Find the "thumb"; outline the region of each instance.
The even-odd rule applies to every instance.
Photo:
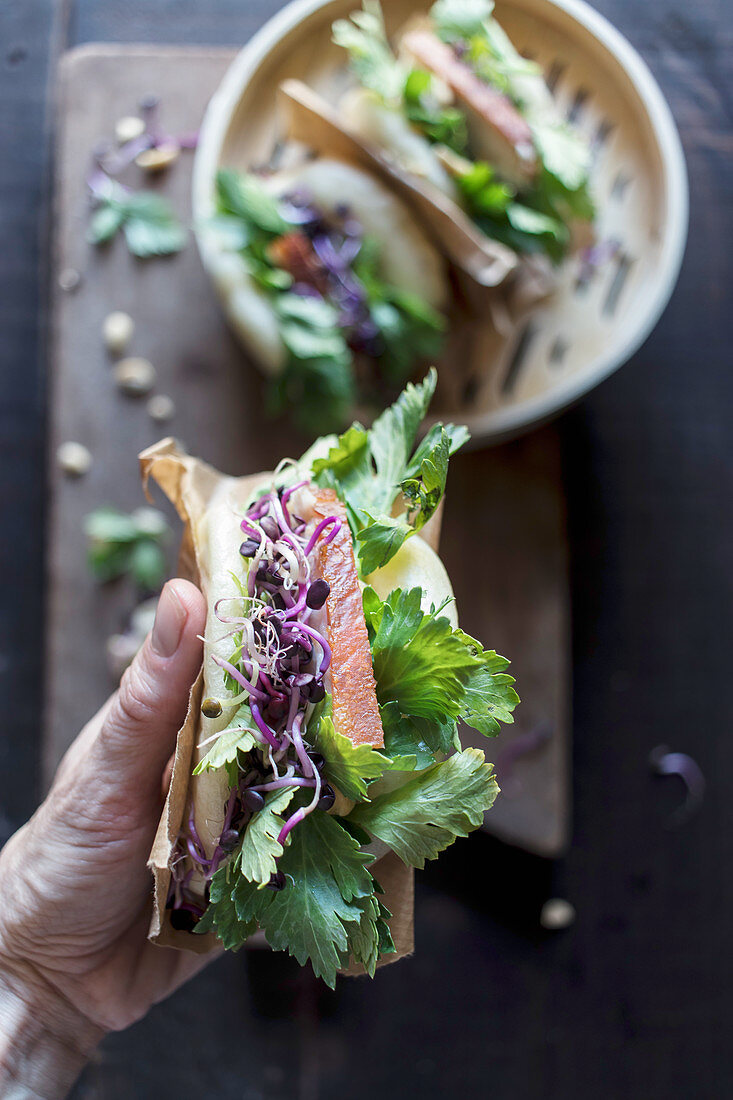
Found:
[[[202,644],[198,636],[204,632],[206,613],[205,601],[200,591],[189,582],[180,579],[167,582],[161,594],[152,631],[126,673],[104,716],[97,746],[104,757],[105,771],[108,767],[122,787],[134,787],[138,796],[150,789],[159,795],[162,773],[175,747],[176,735],[185,717],[190,689],[199,671],[202,657]]]

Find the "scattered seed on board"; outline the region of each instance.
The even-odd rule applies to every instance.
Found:
[[[157,394],[149,398],[147,405],[147,411],[151,418],[157,421],[166,421],[172,419],[175,414],[175,405],[173,399],[169,396],[165,394]]]
[[[135,159],[135,163],[142,169],[152,172],[160,171],[169,167],[180,156],[180,149],[178,145],[170,143],[160,145],[154,148],[142,151]]]
[[[139,137],[145,132],[145,123],[142,118],[135,116],[125,116],[117,120],[115,127],[115,136],[118,144],[122,145]]]
[[[76,289],[79,285],[81,281],[81,275],[76,269],[70,268],[65,268],[60,273],[58,279],[59,287],[65,291],[70,292]]]
[[[155,384],[156,374],[154,366],[146,359],[134,357],[130,357],[121,360],[114,365],[114,376],[118,388],[128,395],[135,396],[141,396],[149,393]]]
[[[68,441],[59,446],[57,450],[57,462],[64,473],[71,477],[80,477],[87,473],[92,463],[92,456],[88,448],[78,442]]]
[[[134,333],[134,321],[127,313],[120,311],[113,311],[105,317],[102,327],[102,334],[105,346],[112,355],[120,355],[126,350]]]
[[[576,911],[573,905],[565,899],[553,898],[545,902],[542,908],[540,916],[540,925],[547,930],[563,930],[569,927],[574,923],[576,916]]]

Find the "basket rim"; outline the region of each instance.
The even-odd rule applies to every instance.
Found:
[[[649,66],[629,40],[604,16],[583,0],[512,0],[519,9],[537,5],[561,11],[585,29],[613,58],[626,74],[648,117],[661,161],[666,207],[657,277],[646,309],[629,328],[625,336],[610,352],[602,352],[583,369],[542,394],[519,401],[513,405],[478,414],[461,413],[473,434],[475,442],[505,439],[544,422],[577,401],[627,362],[640,348],[656,326],[669,301],[680,273],[687,239],[689,216],[689,183],[682,144],[671,110]],[[252,77],[280,41],[317,12],[340,4],[341,0],[292,0],[261,27],[235,57],[208,104],[202,122],[192,175],[192,208],[195,237],[204,268],[209,269],[205,236],[199,229],[213,212],[212,172],[219,161],[231,118]]]

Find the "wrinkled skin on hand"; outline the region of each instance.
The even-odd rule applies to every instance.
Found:
[[[189,690],[200,666],[205,614],[204,599],[195,587],[181,580],[168,583],[161,597],[155,627],[116,693],[84,729],[64,757],[49,794],[31,820],[8,843],[0,854],[0,889],[3,917],[0,927],[0,974],[24,1002],[42,1004],[50,1014],[79,1014],[80,1026],[89,1024],[91,1033],[125,1028],[142,1017],[153,1004],[167,996],[205,964],[201,957],[156,946],[147,941],[153,883],[146,864],[164,800],[164,776],[187,705]]]

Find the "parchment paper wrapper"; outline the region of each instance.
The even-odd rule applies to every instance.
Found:
[[[179,574],[200,586],[208,603],[205,660],[211,643],[230,630],[212,614],[213,602],[231,591],[214,591],[221,569],[212,578],[209,563],[225,561],[226,553],[238,554],[237,527],[210,522],[213,515],[223,516],[226,510],[240,508],[254,488],[272,475],[262,473],[238,478],[226,477],[201,461],[184,453],[170,437],[140,453],[141,476],[145,490],[151,477],[159,484],[176,508],[185,525],[179,560]],[[170,865],[187,806],[192,799],[197,829],[209,855],[221,830],[229,785],[225,773],[207,772],[195,777],[191,774],[202,753],[197,747],[200,741],[228,723],[227,711],[217,720],[204,719],[200,710],[204,687],[203,667],[192,689],[186,719],[178,735],[170,787],[148,863],[154,878],[154,908],[148,936],[153,942],[203,954],[212,951],[219,942],[213,934],[199,935],[172,928],[166,904],[171,880]],[[413,952],[414,873],[390,851],[370,865],[385,892],[383,900],[393,915],[389,922],[397,951],[380,959],[381,966]],[[426,541],[436,549],[440,525],[431,523],[424,529]],[[363,974],[359,966],[344,973]],[[217,676],[208,664],[210,681]]]

